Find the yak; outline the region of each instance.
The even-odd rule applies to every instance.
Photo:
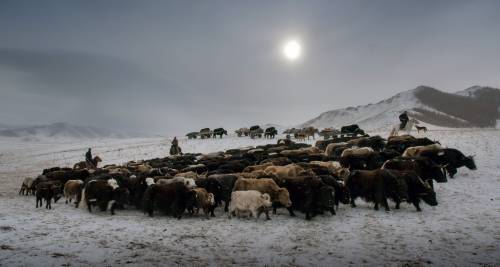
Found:
[[[386,199],[390,198],[395,199],[396,202],[408,198],[407,188],[406,183],[402,182],[387,170],[381,169],[374,170],[358,170],[351,172],[348,178],[346,179],[345,184],[349,191],[351,199],[351,206],[356,207],[355,202],[356,198],[361,197],[367,201],[375,203],[374,209],[379,211],[379,204],[383,205],[386,211],[390,211],[390,209]]]
[[[431,206],[437,206],[438,204],[435,191],[433,189],[427,182],[422,180],[415,172],[411,171],[402,171],[390,170],[391,173],[407,185],[408,192],[408,197],[407,202],[413,204],[419,213],[421,210],[420,206],[419,204],[421,199],[426,203]],[[396,200],[396,209],[399,209],[400,202]]]
[[[165,184],[154,184],[148,187],[144,194],[143,203],[143,208],[152,218],[155,208],[178,219],[181,219],[182,215],[190,203],[195,203],[196,196],[196,192],[187,188],[183,183],[177,183]]]
[[[456,149],[450,148],[443,148],[445,149],[430,151],[423,151],[420,156],[429,158],[433,161],[444,166],[447,172],[451,178],[457,173],[457,169],[464,166],[472,170],[476,170],[477,168],[474,160],[474,156],[466,156],[460,151]]]
[[[227,130],[226,130],[223,128],[217,128],[213,130],[213,138],[216,138],[218,135],[221,139],[223,135],[228,135]]]

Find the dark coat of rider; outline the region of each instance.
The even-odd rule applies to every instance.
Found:
[[[172,142],[171,141],[172,146],[173,146],[177,147],[178,145],[178,141],[176,137],[175,136]]]
[[[407,112],[408,111],[405,111],[401,114],[400,114],[399,118],[401,122],[400,127],[400,129],[404,129],[406,125],[409,120],[409,118]]]
[[[85,155],[86,162],[87,161],[92,163],[93,161],[92,153],[90,148],[89,148]]]

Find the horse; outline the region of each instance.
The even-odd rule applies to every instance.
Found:
[[[172,155],[182,155],[182,151],[180,147],[177,145],[172,145],[169,152],[171,156]]]
[[[93,169],[97,168],[98,163],[101,162],[102,162],[102,160],[99,156],[95,156],[92,160],[91,165],[90,163],[86,161],[82,161],[75,164],[73,168],[74,169]]]
[[[389,135],[390,137],[399,135],[399,131],[401,131],[405,132],[405,134],[409,135],[411,131],[416,124],[419,124],[419,121],[413,118],[410,118],[403,129],[400,129],[400,125],[399,123],[393,126]]]

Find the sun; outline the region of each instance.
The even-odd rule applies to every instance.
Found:
[[[284,57],[290,61],[294,61],[300,58],[301,57],[302,49],[301,44],[296,40],[290,40],[285,43],[282,50]]]

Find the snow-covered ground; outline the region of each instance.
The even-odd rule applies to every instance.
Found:
[[[407,204],[389,213],[373,210],[372,205],[361,203],[355,209],[342,205],[336,216],[319,216],[307,222],[302,214],[295,218],[288,217],[286,210],[282,210],[270,221],[229,219],[220,209],[216,213],[217,217],[207,220],[201,217],[185,217],[179,220],[164,216],[149,217],[136,210],[117,211],[115,216],[99,212],[92,214],[59,201],[51,210],[35,209],[35,198],[16,195],[23,177],[38,175],[44,167],[69,166],[82,159],[87,147],[92,147],[95,154],[102,156],[105,164],[165,156],[168,152],[170,141],[162,138],[86,141],[65,140],[53,141],[29,141],[12,138],[0,138],[0,266],[105,266],[128,265],[132,266],[211,265],[325,266],[364,265],[419,266],[426,265],[449,266],[494,266],[500,263],[500,130],[468,130],[432,131],[427,134],[430,138],[440,140],[443,145],[457,148],[468,154],[476,154],[477,172],[461,168],[457,177],[444,184],[437,184],[436,189],[439,203],[437,207],[422,206],[423,212],[417,213],[413,207]],[[213,152],[237,147],[267,143],[275,140],[230,137],[220,140],[180,140],[184,152]]]

